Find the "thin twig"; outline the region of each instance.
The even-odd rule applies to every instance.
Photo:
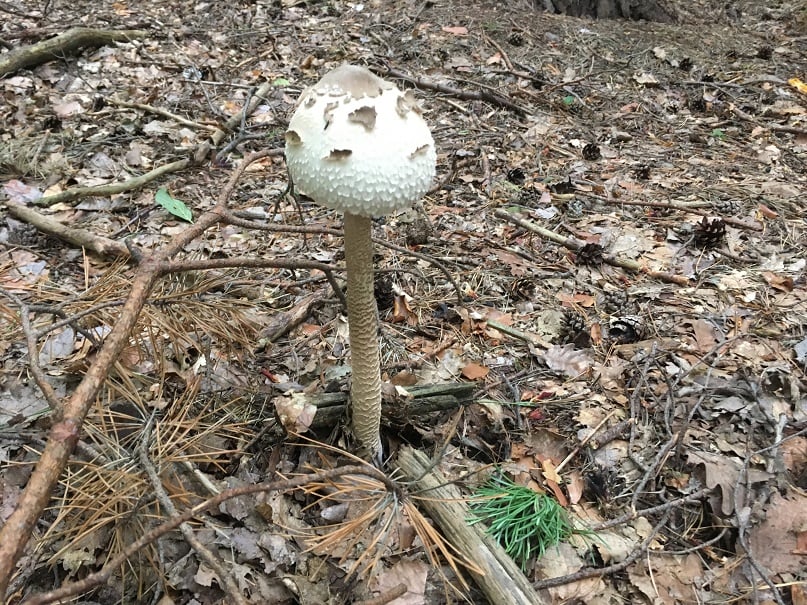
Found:
[[[107,582],[120,567],[142,548],[202,513],[213,509],[232,498],[259,493],[286,491],[298,488],[312,482],[328,481],[348,475],[359,475],[378,480],[391,490],[395,488],[383,473],[366,463],[365,465],[352,465],[278,481],[238,487],[226,490],[179,514],[150,530],[125,548],[119,554],[107,561],[103,568],[79,581],[66,584],[57,589],[30,597],[22,605],[44,605],[82,593]]]
[[[196,122],[170,112],[164,109],[145,104],[128,102],[111,97],[107,100],[110,104],[120,107],[140,110],[167,118],[180,124],[193,128],[216,131],[218,126]]]
[[[672,512],[671,510],[667,510],[660,521],[638,547],[627,557],[619,563],[600,568],[590,568],[584,569],[572,574],[540,581],[533,585],[538,590],[568,584],[592,577],[600,577],[611,574],[616,573],[625,569],[633,563],[646,552],[655,536],[659,533],[669,518]]]
[[[664,463],[668,454],[680,440],[684,433],[680,432],[675,434],[668,441],[657,453],[652,462],[647,468],[638,484],[632,487],[633,494],[631,502],[631,508],[635,510],[639,499],[642,495],[645,487]]]
[[[724,537],[728,530],[728,527],[723,527],[718,535],[706,541],[688,548],[679,550],[671,551],[661,550],[657,551],[653,551],[653,554],[667,556],[677,556],[690,554],[704,549],[720,541]]]
[[[191,165],[191,159],[182,159],[156,168],[142,175],[121,182],[95,186],[71,188],[56,194],[43,197],[33,202],[36,206],[51,206],[57,203],[73,201],[93,196],[104,197],[138,189],[149,183],[154,181],[167,174],[180,171]]]
[[[636,511],[629,512],[618,517],[607,521],[598,523],[587,527],[588,530],[596,532],[618,526],[640,517],[644,517],[679,507],[684,504],[698,501],[704,496],[713,491],[713,488],[703,488],[686,496],[663,503],[663,504]]]
[[[586,244],[575,238],[567,238],[555,232],[541,227],[531,222],[515,216],[503,209],[495,209],[494,215],[518,225],[551,241],[574,251],[578,251]],[[605,263],[631,271],[641,273],[666,282],[684,286],[690,285],[690,280],[684,276],[649,269],[646,265],[629,259],[619,258],[612,255],[606,255],[602,258]]]
[[[486,102],[507,108],[523,115],[527,115],[532,112],[528,109],[516,104],[501,96],[482,89],[478,91],[465,91],[427,80],[413,77],[393,69],[385,65],[386,66],[373,68],[380,75],[405,81],[420,89],[427,89],[431,90],[465,100],[476,100]]]
[[[377,244],[399,252],[405,255],[420,259],[436,267],[441,272],[442,272],[453,288],[455,292],[459,306],[464,306],[462,291],[456,281],[446,267],[442,263],[432,256],[423,253],[410,250],[379,238],[373,237],[372,241]]]
[[[15,295],[4,288],[0,287],[0,294],[4,295],[18,306],[21,326],[25,335],[26,339],[29,357],[28,366],[38,386],[42,392],[49,406],[57,415],[61,413],[61,406],[60,399],[51,385],[47,380],[43,371],[39,363],[39,352],[37,344],[37,336],[31,324],[29,315],[30,311],[28,305]]]
[[[704,210],[685,204],[672,201],[651,201],[616,199],[612,199],[585,192],[580,192],[580,196],[591,198],[611,206],[638,206],[671,210],[676,210],[704,217],[710,217],[715,215],[714,211]],[[757,222],[751,222],[733,217],[726,216],[721,218],[726,224],[743,229],[755,231],[763,231],[764,226]]]
[[[214,572],[220,585],[229,598],[230,602],[240,605],[247,605],[247,602],[230,574],[218,559],[195,535],[192,527],[186,521],[178,526],[184,538],[197,554]],[[164,487],[162,481],[149,457],[149,444],[154,423],[154,413],[152,415],[142,430],[142,436],[137,448],[140,463],[148,477],[157,499],[170,517],[176,517],[179,513]]]

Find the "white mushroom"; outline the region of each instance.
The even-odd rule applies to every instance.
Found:
[[[435,175],[436,153],[433,139],[410,90],[405,93],[363,67],[344,65],[326,74],[317,84],[303,91],[286,133],[286,161],[295,189],[325,206],[343,211],[352,375],[351,392],[353,430],[366,456],[379,461],[382,455],[380,438],[381,392],[377,308],[373,290],[373,247],[371,239],[371,219],[408,206],[426,193]]]

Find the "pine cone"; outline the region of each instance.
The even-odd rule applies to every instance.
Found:
[[[726,225],[722,218],[716,218],[710,219],[704,216],[702,221],[695,226],[694,235],[694,241],[697,246],[705,249],[710,248],[719,247],[725,238],[726,229]]]
[[[613,290],[604,293],[602,303],[602,310],[609,315],[617,315],[625,312],[628,306],[629,300],[627,292],[623,290]]]
[[[583,158],[589,161],[594,161],[598,160],[602,157],[601,152],[599,145],[593,143],[589,143],[584,146],[582,150],[582,154]]]
[[[559,334],[559,342],[564,343],[575,341],[583,335],[586,335],[587,325],[586,317],[575,310],[564,310],[563,317]]]
[[[530,277],[518,277],[511,283],[508,289],[511,297],[515,300],[529,300],[534,297],[536,290],[536,284],[534,279]]]
[[[425,218],[418,216],[405,228],[405,240],[408,246],[419,246],[427,244],[433,231],[431,224]]]
[[[518,198],[518,203],[531,208],[536,207],[541,197],[541,192],[535,189],[529,188],[524,188],[519,191]]]
[[[717,200],[712,203],[712,207],[716,213],[723,215],[736,215],[740,213],[742,209],[741,201],[735,200]]]
[[[642,337],[644,330],[642,319],[638,316],[634,315],[625,315],[627,316],[617,317],[610,320],[608,331],[608,337],[620,344],[628,344],[638,342]]]
[[[384,274],[376,274],[374,281],[374,293],[376,300],[378,309],[383,311],[392,307],[394,302],[394,291],[391,276]]]
[[[603,249],[601,245],[592,243],[588,243],[578,249],[575,260],[576,264],[581,265],[583,264],[588,265],[600,265],[603,261]]]

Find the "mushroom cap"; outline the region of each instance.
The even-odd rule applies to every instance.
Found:
[[[407,206],[425,194],[435,176],[436,154],[434,141],[411,91],[403,93],[393,84],[382,79],[363,67],[344,65],[326,74],[317,84],[303,91],[286,133],[286,161],[296,189],[324,206],[367,217],[379,216]]]

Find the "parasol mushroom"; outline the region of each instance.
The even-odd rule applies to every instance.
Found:
[[[353,431],[365,456],[379,463],[383,453],[380,439],[381,391],[378,315],[373,286],[373,245],[371,239],[371,219],[408,206],[426,193],[435,175],[436,153],[433,138],[411,91],[402,92],[393,84],[382,79],[363,67],[344,65],[326,74],[319,82],[303,91],[285,134],[287,167],[296,190],[323,205],[344,212],[344,229],[351,373],[351,407]]]

